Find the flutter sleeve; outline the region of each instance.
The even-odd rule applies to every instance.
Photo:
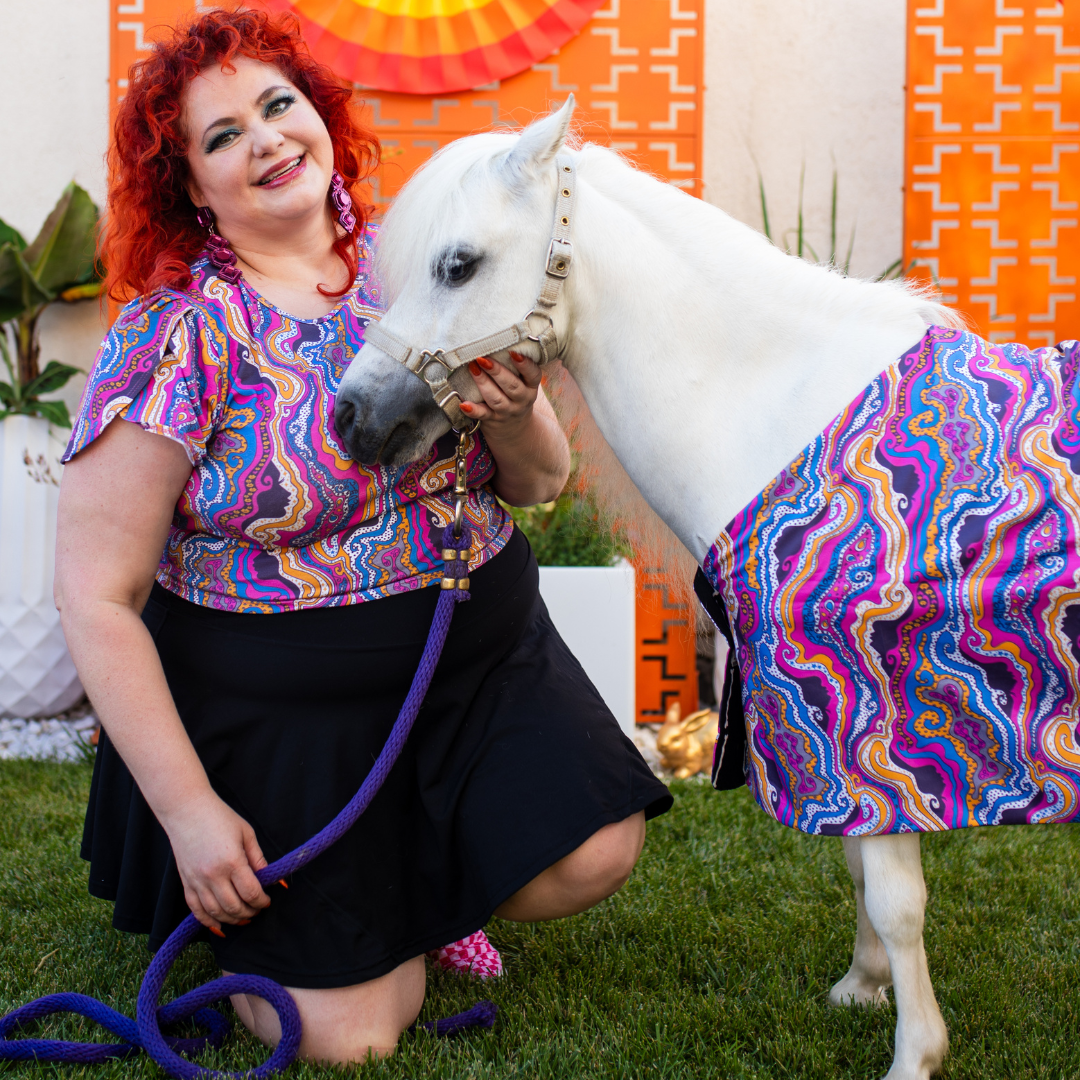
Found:
[[[125,308],[102,344],[84,390],[70,440],[62,460],[66,463],[98,437],[117,416],[182,444],[193,467],[201,461],[225,403],[227,387],[226,350],[221,330],[207,313],[180,298],[166,295],[143,307],[137,300]]]

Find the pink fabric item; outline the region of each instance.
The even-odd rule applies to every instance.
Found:
[[[490,943],[482,929],[464,938],[427,954],[437,966],[445,970],[452,970],[464,974],[470,974],[483,979],[498,977],[504,974],[500,954]]]

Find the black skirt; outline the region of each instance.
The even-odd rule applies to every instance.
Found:
[[[421,953],[455,941],[480,928],[503,901],[603,826],[644,810],[648,818],[664,812],[673,802],[665,786],[654,777],[554,628],[539,593],[537,564],[524,537],[516,531],[505,550],[471,575],[472,599],[455,610],[446,647],[406,748],[364,816],[335,846],[290,878],[288,890],[271,886],[272,904],[245,927],[225,927],[226,940],[207,937],[223,970],[264,975],[294,987],[339,987],[376,978]],[[224,613],[187,602],[155,585],[143,617],[153,635],[180,715],[216,792],[252,825],[267,860],[279,858],[322,828],[354,794],[380,751],[401,706],[422,652],[439,590],[431,588],[357,605],[266,615]],[[114,927],[150,936],[150,948],[157,948],[188,912],[167,838],[104,732],[97,753],[81,853],[90,863],[90,894],[115,902]]]

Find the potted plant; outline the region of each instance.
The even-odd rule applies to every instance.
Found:
[[[94,258],[98,210],[82,187],[70,183],[32,243],[27,243],[17,230],[0,220],[0,353],[10,381],[0,381],[0,717],[50,716],[72,707],[83,694],[65,643],[52,595],[57,500],[64,442],[58,430],[72,426],[65,403],[41,397],[59,389],[80,369],[51,360],[41,369],[38,324],[43,310],[54,301],[73,302],[99,296],[101,285]]]

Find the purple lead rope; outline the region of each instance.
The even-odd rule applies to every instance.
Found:
[[[293,998],[282,986],[265,977],[240,974],[215,979],[160,1008],[157,1003],[168,972],[179,955],[203,928],[193,915],[188,915],[156,953],[148,968],[138,996],[135,1022],[89,996],[69,993],[54,994],[33,1001],[0,1018],[0,1060],[31,1060],[90,1064],[126,1056],[143,1048],[170,1076],[180,1080],[234,1080],[262,1078],[283,1070],[294,1060],[301,1040],[301,1020]],[[365,811],[392,768],[406,742],[440,659],[456,603],[468,600],[468,551],[472,542],[467,524],[462,522],[461,535],[455,538],[453,525],[447,526],[443,536],[445,575],[423,655],[403,705],[382,751],[354,797],[328,825],[299,847],[255,874],[264,887],[300,869],[339,840]],[[179,1053],[196,1053],[209,1044],[219,1048],[230,1024],[207,1005],[239,992],[264,998],[277,1011],[282,1035],[272,1055],[259,1067],[245,1072],[209,1070],[186,1061]],[[110,1044],[8,1038],[20,1026],[57,1012],[75,1012],[96,1022],[124,1041]],[[484,1000],[466,1012],[422,1026],[439,1036],[451,1035],[468,1027],[492,1027],[497,1007]],[[160,1028],[188,1018],[211,1029],[208,1036],[192,1039],[164,1037]]]

